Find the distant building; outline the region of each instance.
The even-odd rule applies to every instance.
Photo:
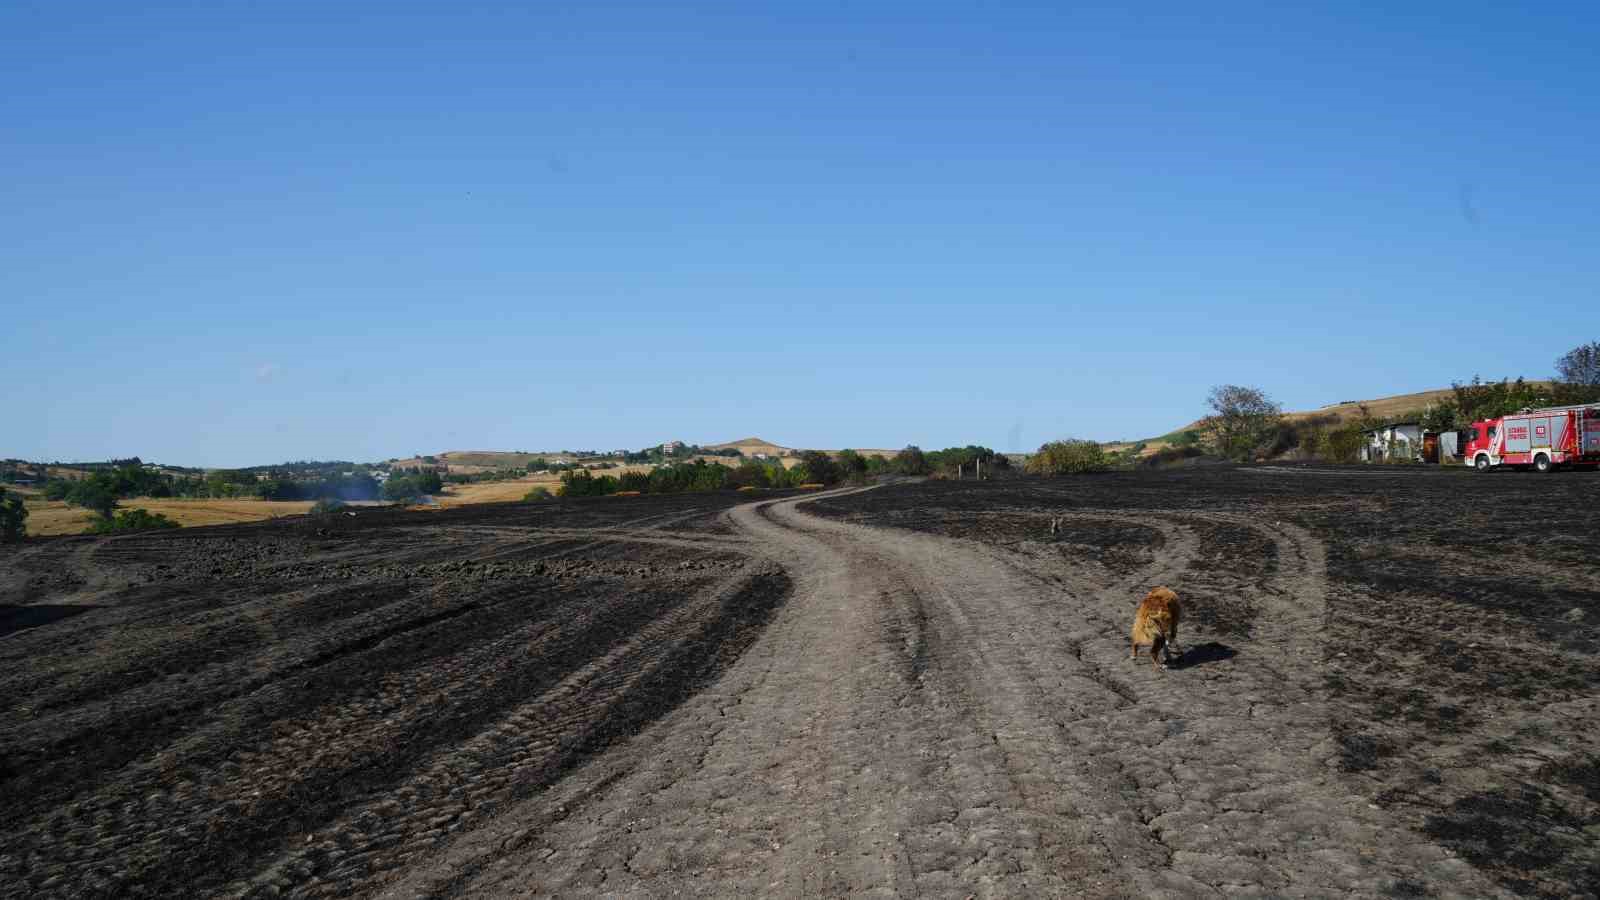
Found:
[[[663,454],[672,454],[684,449],[686,445],[683,441],[675,440],[664,442],[661,446]]]

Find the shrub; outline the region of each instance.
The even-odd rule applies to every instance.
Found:
[[[335,498],[325,498],[316,502],[309,510],[310,514],[321,515],[332,514],[342,510],[345,506],[344,502]]]
[[[1110,466],[1105,452],[1099,443],[1090,440],[1066,439],[1046,443],[1027,460],[1026,469],[1030,474],[1051,475],[1072,474],[1104,471]]]
[[[0,489],[0,542],[8,543],[20,541],[24,537],[26,527],[25,522],[29,512],[20,495]]]
[[[541,486],[533,488],[524,495],[523,501],[541,501],[551,499],[553,495],[547,488]]]
[[[911,445],[899,452],[894,458],[891,464],[891,469],[898,474],[907,475],[925,475],[929,473],[930,469],[925,456],[918,446]]]
[[[632,471],[621,474],[618,478],[619,491],[637,491],[641,492],[648,491],[650,486],[651,473],[646,471]]]
[[[118,533],[179,528],[179,525],[161,514],[153,514],[141,508],[120,511],[113,518],[104,518],[95,522],[85,533],[98,534]]]
[[[1325,440],[1325,451],[1327,458],[1335,462],[1348,463],[1355,462],[1366,439],[1360,421],[1351,421],[1326,434]]]

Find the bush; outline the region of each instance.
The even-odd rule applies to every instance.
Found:
[[[321,515],[332,514],[341,511],[345,506],[344,502],[335,498],[325,498],[318,501],[310,508],[309,513],[316,515]]]
[[[649,490],[651,477],[651,473],[646,471],[629,471],[618,476],[619,491],[635,491],[644,492]]]
[[[1110,465],[1104,450],[1099,443],[1090,440],[1066,439],[1046,443],[1028,459],[1025,470],[1032,474],[1049,475],[1074,474],[1105,471]]]
[[[892,471],[904,475],[925,475],[929,473],[930,469],[925,456],[918,446],[911,445],[899,452],[890,463]]]
[[[533,488],[524,495],[523,501],[541,501],[551,499],[553,495],[547,488],[541,486]]]
[[[0,489],[0,543],[8,543],[21,541],[25,534],[25,522],[29,512],[20,495]]]
[[[141,508],[137,508],[117,513],[114,518],[105,518],[97,521],[84,533],[97,534],[119,533],[179,528],[179,525],[161,514],[152,514]]]
[[[1360,422],[1351,421],[1328,433],[1324,439],[1326,457],[1334,462],[1349,463],[1357,461],[1361,448],[1367,440]]]

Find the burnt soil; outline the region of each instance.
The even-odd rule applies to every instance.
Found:
[[[420,513],[378,511],[106,539],[42,539],[0,557],[0,807],[8,812],[0,842],[0,894],[7,896],[193,896],[264,888],[334,896],[371,882],[522,796],[541,790],[580,760],[635,732],[705,683],[748,646],[790,587],[785,573],[719,532],[718,513],[736,498],[693,497],[633,502],[515,505]]]
[[[901,483],[816,496],[636,497],[319,517],[121,537],[41,539],[0,554],[0,896],[826,896],[1588,896],[1600,885],[1600,475],[1261,466],[1036,480]],[[1164,582],[1183,597],[1182,653],[1167,670],[1128,658],[1127,627],[1142,592]]]

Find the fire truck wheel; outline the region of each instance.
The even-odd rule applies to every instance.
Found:
[[[1485,455],[1479,455],[1476,459],[1475,463],[1477,471],[1482,472],[1488,472],[1490,468],[1490,463],[1489,458]]]
[[[1541,454],[1535,457],[1534,464],[1534,468],[1541,473],[1547,473],[1552,470],[1552,466],[1548,456]]]

